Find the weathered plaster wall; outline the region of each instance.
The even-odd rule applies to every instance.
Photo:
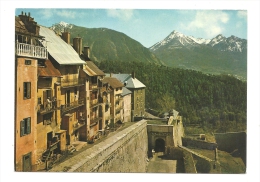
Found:
[[[65,161],[57,166],[54,167],[49,171],[54,172],[61,172],[65,169],[69,172],[145,172],[147,164],[147,152],[148,148],[147,143],[147,130],[146,126],[147,124],[146,120],[143,120],[121,131],[107,139],[101,142],[89,149]]]

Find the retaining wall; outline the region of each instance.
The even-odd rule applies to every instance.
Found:
[[[200,140],[196,140],[191,138],[188,138],[184,137],[183,139],[182,137],[182,142],[183,146],[188,146],[204,149],[213,150],[218,147],[218,144],[217,143],[213,143]]]
[[[221,170],[219,162],[208,158],[208,157],[202,155],[187,148],[183,146],[178,146],[181,148],[185,151],[190,153],[191,154],[194,161],[197,173],[221,173]]]
[[[247,136],[246,132],[231,132],[229,133],[214,133],[216,141],[218,144],[218,149],[221,150],[228,152],[232,152],[236,149],[240,151],[238,152],[244,163],[246,166],[246,156],[247,144],[246,139],[247,141]]]
[[[142,120],[111,137],[103,141],[81,153],[67,160],[50,170],[52,172],[59,172],[64,171],[65,168],[67,172],[145,172],[147,165],[147,152],[148,148],[147,143],[147,130],[146,126],[147,124],[146,120]]]

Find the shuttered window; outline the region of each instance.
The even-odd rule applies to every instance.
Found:
[[[23,119],[20,123],[20,135],[21,137],[27,135],[31,133],[31,119],[30,117],[28,118]]]
[[[31,97],[31,82],[24,82],[23,86],[24,86],[23,90],[24,92],[23,93],[24,99],[30,99]]]

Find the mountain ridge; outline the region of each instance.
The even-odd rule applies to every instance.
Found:
[[[152,52],[168,66],[186,69],[191,69],[204,72],[204,73],[219,74],[231,74],[241,79],[246,79],[247,75],[247,39],[242,39],[233,35],[226,37],[221,34],[216,36],[211,39],[195,38],[191,36],[187,36],[175,30],[174,30],[164,39],[156,43],[148,49]]]
[[[159,47],[171,42],[172,41],[178,39],[179,43],[182,45],[187,46],[187,44],[189,44],[195,46],[198,44],[199,45],[208,45],[212,47],[216,46],[217,44],[225,42],[227,47],[226,49],[222,49],[222,51],[236,51],[241,52],[247,48],[247,40],[245,39],[240,38],[233,35],[227,38],[221,34],[219,34],[211,39],[200,38],[196,38],[192,36],[188,36],[178,31],[174,30],[164,39],[163,40],[156,43],[148,49],[154,51],[159,48]]]
[[[199,71],[211,74],[230,74],[242,80],[246,80],[247,74],[247,40],[239,38],[235,36],[226,37],[220,34],[211,39],[197,38],[191,36],[187,36],[175,30],[170,33],[165,39],[156,43],[149,48],[144,47],[141,43],[121,32],[106,28],[91,28],[82,27],[61,21],[50,28],[57,32],[69,31],[71,34],[71,41],[72,43],[72,38],[80,36],[83,41],[83,46],[90,46],[90,59],[97,62],[105,60],[132,61],[152,62],[166,66]]]
[[[153,62],[159,64],[166,65],[162,61],[155,56],[149,49],[145,47],[139,42],[135,40],[123,33],[111,29],[105,28],[88,28],[74,25],[62,21],[62,22],[55,24],[50,28],[57,32],[61,33],[65,31],[69,31],[71,35],[71,42],[73,42],[73,38],[78,37],[78,36],[82,38],[83,46],[89,46],[91,51],[90,52],[90,59],[94,61],[99,62],[105,60],[128,61],[140,61]]]

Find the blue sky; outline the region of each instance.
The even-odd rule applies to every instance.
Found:
[[[115,9],[111,8],[101,9],[86,8],[82,9],[53,9],[55,8],[47,9],[48,8],[40,9],[21,9],[15,8],[15,14],[17,15],[21,14],[21,11],[30,12],[32,17],[34,17],[37,23],[48,27],[61,21],[89,28],[95,28],[104,27],[125,33],[125,34],[141,43],[146,47],[149,47],[165,38],[167,36],[174,30],[178,31],[184,34],[198,38],[205,38],[210,39],[219,34],[222,34],[227,37],[234,35],[241,38],[247,39],[247,10],[207,10],[163,9]]]

